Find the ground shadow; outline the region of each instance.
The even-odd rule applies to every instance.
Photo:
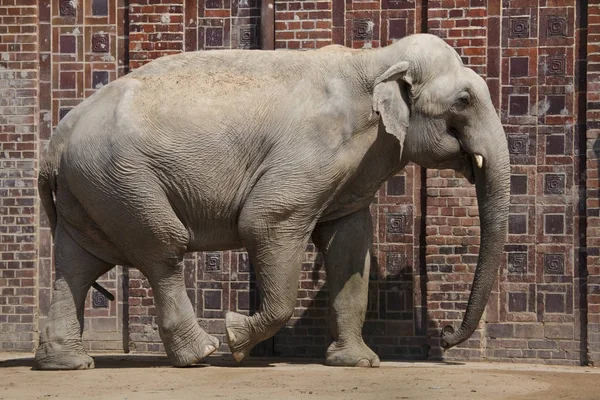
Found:
[[[323,364],[324,359],[295,357],[296,358],[284,357],[252,357],[240,363],[235,362],[230,356],[220,355],[206,358],[204,363],[186,367],[183,369],[194,368],[216,367],[219,368],[273,368],[276,364],[299,365],[308,365]],[[91,355],[94,359],[96,369],[121,369],[144,368],[177,368],[172,366],[166,356],[148,355],[140,355],[124,354],[122,355]],[[0,368],[7,368],[26,367],[34,370],[34,357],[20,357],[0,361]],[[427,362],[431,364],[452,365],[461,365],[465,363],[455,362]],[[398,360],[403,364],[411,364],[423,361],[407,360]]]

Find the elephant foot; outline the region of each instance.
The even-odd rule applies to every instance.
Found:
[[[187,345],[182,346],[176,349],[170,349],[165,346],[171,363],[176,367],[184,367],[199,363],[201,361],[219,348],[220,344],[217,338],[211,335],[205,334],[199,339],[192,341]]]
[[[326,358],[326,365],[335,366],[358,367],[379,367],[380,363],[379,357],[361,340],[358,342],[350,343],[346,344],[339,341],[335,341],[328,347]]]
[[[250,341],[250,330],[247,322],[249,317],[233,312],[228,312],[226,315],[226,331],[228,343],[233,356],[236,361],[239,362],[243,361],[248,355],[253,346],[253,345]]]
[[[60,344],[47,342],[40,345],[37,350],[35,356],[35,364],[34,368],[38,370],[78,370],[91,369],[95,367],[93,359],[82,348],[79,350],[64,350],[64,346]]]

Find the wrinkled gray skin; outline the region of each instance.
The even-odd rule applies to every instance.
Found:
[[[55,235],[56,284],[47,322],[42,331],[35,364],[41,369],[84,369],[95,365],[81,345],[84,299],[92,282],[118,264],[139,268],[147,277],[153,289],[158,315],[159,332],[173,365],[184,366],[198,362],[218,348],[218,341],[200,328],[184,287],[182,260],[185,252],[246,247],[256,270],[262,298],[259,311],[250,317],[231,312],[226,315],[227,338],[235,359],[241,361],[257,343],[272,336],[293,314],[304,248],[311,237],[324,255],[333,312],[331,324],[333,340],[326,357],[327,365],[378,366],[378,356],[364,344],[361,333],[365,315],[372,229],[369,205],[381,184],[411,161],[428,168],[453,168],[476,184],[481,220],[481,251],[469,302],[461,328],[442,337],[447,348],[467,340],[479,322],[498,269],[507,227],[509,160],[505,136],[484,81],[464,65],[455,51],[434,35],[413,35],[380,50],[349,50],[337,45],[313,52],[220,51],[185,53],[159,59],[104,87],[69,113],[58,126],[40,170],[40,194]]]

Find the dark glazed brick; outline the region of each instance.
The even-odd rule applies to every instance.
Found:
[[[110,49],[109,36],[108,34],[94,34],[92,37],[92,51],[94,52],[101,53],[105,53],[109,52]]]
[[[395,176],[391,178],[390,178],[387,183],[387,194],[390,195],[397,196],[401,195],[405,195],[405,176]]]
[[[562,294],[549,293],[545,295],[545,311],[549,313],[565,313],[565,296]]]
[[[382,4],[382,9],[388,8],[389,9],[411,9],[415,7],[415,0],[383,0],[381,4]],[[386,8],[386,4],[387,2],[387,6]]]
[[[529,38],[529,17],[511,17],[509,25],[509,38]]]
[[[361,19],[353,21],[353,40],[372,40],[373,36],[373,30],[374,22],[369,19]]]
[[[547,37],[563,37],[567,36],[567,20],[565,17],[557,16],[549,16],[547,22]]]
[[[238,272],[250,272],[250,262],[249,255],[246,253],[240,253],[238,256]]]
[[[509,215],[508,230],[510,234],[523,234],[527,233],[527,215]]]
[[[528,153],[528,141],[529,141],[528,137],[521,135],[508,135],[508,141],[509,153],[512,155],[522,155]]]
[[[529,96],[525,95],[511,95],[509,98],[509,111],[510,115],[517,116],[527,115],[529,108]]]
[[[92,0],[92,15],[97,16],[107,16],[108,14],[108,0]]]
[[[108,308],[109,306],[109,301],[103,294],[98,292],[94,290],[92,293],[92,307],[98,309],[104,308]]]
[[[486,332],[488,337],[493,338],[508,338],[513,337],[513,325],[509,324],[497,324],[491,323],[486,325]]]
[[[511,195],[522,195],[527,194],[527,189],[528,177],[525,175],[511,175],[510,182],[510,191]]]
[[[218,9],[223,8],[223,0],[205,0],[205,8],[208,9]]]
[[[105,85],[109,84],[109,72],[107,71],[93,71],[92,76],[92,86],[94,89],[98,89]]]
[[[529,57],[515,57],[510,59],[510,77],[525,77],[529,75]]]
[[[544,254],[544,273],[551,275],[560,275],[564,274],[564,254]]]
[[[204,300],[204,308],[212,310],[221,310],[222,306],[222,290],[203,290]]]
[[[205,262],[205,268],[204,270],[208,272],[212,272],[221,271],[221,253],[217,252],[208,252],[204,254]]]
[[[508,272],[511,274],[527,274],[527,253],[508,253]]]
[[[405,293],[398,291],[387,291],[386,294],[386,309],[389,311],[407,311],[405,303]]]
[[[61,89],[75,89],[76,87],[76,73],[72,71],[66,71],[60,73],[59,83]]]
[[[564,155],[565,150],[564,135],[551,135],[546,137],[546,155]]]
[[[61,16],[72,16],[76,15],[76,8],[73,3],[77,1],[78,0],[60,0],[59,12]]]
[[[470,6],[473,7],[484,7],[486,6],[487,0],[470,0]]]
[[[207,47],[219,47],[223,46],[223,28],[215,27],[206,28],[206,33],[205,37],[206,43],[205,43]]]
[[[547,113],[547,115],[561,115],[563,111],[565,108],[565,96],[561,95],[548,95],[547,99],[549,106]]]
[[[406,230],[407,216],[403,214],[388,214],[387,217],[387,232],[393,234],[398,234],[405,233]]]
[[[560,214],[550,214],[544,216],[544,232],[547,234],[564,234],[564,215]]]
[[[72,108],[60,108],[59,111],[59,120],[62,120]]]
[[[508,310],[511,312],[522,312],[527,311],[527,293],[508,293]]]
[[[561,174],[546,174],[544,182],[544,194],[564,194],[565,190],[565,175]]]
[[[248,291],[239,291],[238,289],[237,294],[237,310],[250,310],[249,293]]]
[[[61,35],[59,41],[59,49],[60,53],[71,54],[71,53],[75,53],[77,52],[76,43],[77,41],[75,36],[71,35]]]
[[[389,35],[389,39],[401,39],[407,35],[407,28],[406,19],[390,19],[388,22]]]
[[[563,56],[549,56],[546,61],[546,71],[547,75],[551,75],[560,76],[564,75],[566,70],[566,58]]]

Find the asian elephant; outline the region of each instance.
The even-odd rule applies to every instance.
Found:
[[[412,161],[427,168],[450,168],[462,173],[476,188],[480,214],[481,248],[469,302],[460,329],[442,334],[444,347],[455,346],[470,337],[480,320],[500,264],[507,230],[509,195],[509,158],[505,135],[484,80],[466,66],[452,48],[434,35],[420,34],[407,37],[383,48],[357,51],[334,45],[317,51],[220,51],[183,53],[158,59],[107,85],[70,111],[57,126],[39,173],[39,192],[54,235],[56,276],[53,297],[35,359],[38,369],[83,369],[95,366],[81,344],[85,296],[94,281],[117,264],[138,268],[150,281],[157,309],[159,332],[171,362],[178,367],[196,363],[216,350],[220,343],[200,327],[184,286],[182,258],[186,252],[246,248],[254,265],[261,293],[260,310],[250,317],[231,312],[226,315],[227,339],[235,360],[242,361],[257,343],[274,335],[293,313],[304,250],[311,237],[324,256],[332,308],[332,343],[327,351],[326,364],[349,366],[379,366],[378,356],[365,345],[361,333],[366,311],[372,228],[369,206],[381,184]]]

